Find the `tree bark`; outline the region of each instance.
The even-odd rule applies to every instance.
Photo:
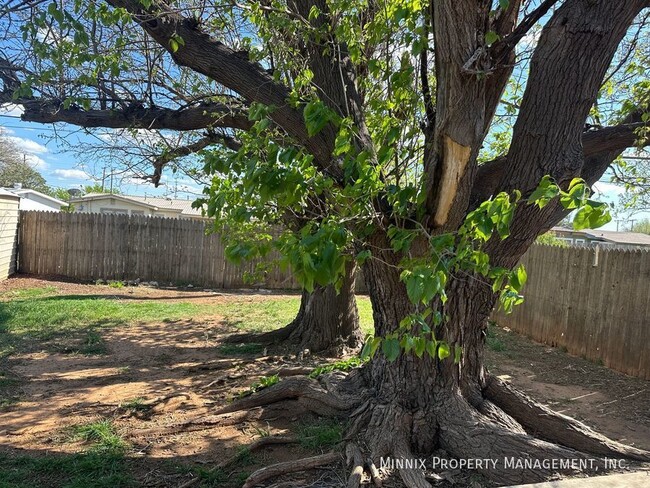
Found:
[[[461,459],[489,458],[498,461],[497,465],[478,469],[485,477],[503,483],[526,483],[544,480],[558,473],[577,473],[575,465],[551,466],[551,460],[589,460],[590,467],[604,469],[602,455],[641,460],[650,459],[648,452],[630,448],[597,433],[579,422],[557,414],[508,388],[498,391],[493,379],[488,376],[484,366],[484,351],[487,323],[497,299],[489,283],[476,276],[458,275],[451,276],[447,286],[448,300],[444,305],[437,303],[438,310],[447,315],[449,319],[435,330],[436,339],[445,341],[451,346],[452,356],[442,360],[402,353],[395,361],[389,362],[383,354],[378,353],[365,368],[367,387],[374,393],[370,407],[363,412],[365,430],[361,434],[375,461],[381,462],[379,458],[427,458],[438,448],[445,449],[450,456]],[[417,308],[410,302],[404,284],[399,280],[398,256],[388,249],[386,236],[376,234],[373,244],[375,249],[381,249],[365,264],[364,273],[373,307],[376,336],[385,336],[397,331],[401,319]],[[421,470],[403,469],[399,472],[407,487],[430,487]],[[540,460],[533,470],[525,466],[505,466],[504,458]],[[460,360],[456,363],[453,356],[455,345],[463,348]],[[537,432],[542,425],[544,433]]]
[[[359,318],[355,294],[356,266],[348,265],[341,289],[337,292],[333,285],[322,287],[316,287],[313,292],[302,291],[299,311],[291,323],[280,329],[257,335],[252,334],[236,335],[229,338],[227,342],[248,342],[277,343],[286,342],[297,345],[300,350],[307,349],[311,352],[338,354],[344,347],[355,349],[360,346],[363,338],[359,325]]]

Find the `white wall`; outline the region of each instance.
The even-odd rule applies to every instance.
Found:
[[[93,213],[126,213],[130,215],[157,215],[159,214],[152,209],[148,208],[130,202],[115,198],[107,197],[106,198],[96,199],[79,202],[73,202],[73,205],[76,212]]]
[[[17,234],[19,215],[19,199],[15,197],[0,195],[0,280],[6,279],[7,277],[15,272],[17,245]]]

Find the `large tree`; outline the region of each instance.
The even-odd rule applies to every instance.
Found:
[[[426,456],[440,446],[457,458],[527,457],[540,460],[582,458],[592,455],[650,460],[648,453],[607,439],[580,423],[545,408],[487,373],[483,360],[487,320],[498,301],[507,309],[520,302],[526,275],[516,263],[536,238],[574,209],[578,228],[607,221],[605,206],[589,199],[589,188],[625,148],[646,143],[642,130],[647,122],[647,65],[628,70],[648,36],[643,16],[649,0],[507,0],[363,1],[271,1],[201,5],[190,2],[109,0],[79,3],[64,12],[54,3],[41,18],[21,2],[16,14],[32,20],[23,30],[54,67],[40,78],[15,58],[5,63],[5,86],[25,109],[23,119],[39,122],[66,122],[84,126],[198,129],[209,119],[221,144],[204,151],[206,171],[215,176],[204,200],[216,220],[235,229],[230,253],[235,258],[251,257],[275,247],[309,290],[333,284],[341,289],[346,270],[361,263],[373,306],[375,334],[364,350],[370,361],[343,381],[287,380],[222,410],[229,411],[297,397],[315,411],[352,416],[349,438],[359,437],[372,458]],[[107,108],[88,94],[106,83],[107,67],[116,62],[115,75],[122,71],[120,49],[143,33],[180,75],[203,76],[223,89],[222,94],[170,109],[147,103]],[[481,472],[499,482],[534,481],[575,467],[571,463],[507,469],[502,463]],[[110,51],[91,53],[82,47],[94,44],[88,28],[95,21],[113,34]],[[636,89],[624,102],[615,100],[609,87],[622,71]],[[430,486],[421,470],[401,469],[399,473],[408,486]],[[284,233],[266,246],[272,235],[259,229],[277,220],[289,222]],[[88,72],[85,81],[74,84],[64,71]],[[70,45],[53,50],[52,30]],[[363,458],[350,443],[351,460]],[[124,97],[124,90],[117,87],[110,98]],[[19,82],[24,75],[33,89]],[[261,479],[255,474],[246,487]]]

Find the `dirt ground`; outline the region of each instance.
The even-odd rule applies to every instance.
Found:
[[[217,316],[207,318],[109,328],[101,332],[109,354],[91,356],[58,354],[45,351],[11,355],[3,366],[17,381],[19,403],[0,410],[0,450],[35,454],[72,453],[84,448],[80,443],[63,442],[61,433],[64,427],[109,417],[132,446],[133,465],[141,485],[156,487],[179,487],[194,476],[187,471],[170,469],[174,466],[212,466],[264,435],[289,435],[309,417],[296,402],[286,402],[264,409],[260,417],[231,426],[181,432],[165,432],[162,428],[190,419],[208,416],[258,379],[290,366],[313,366],[324,363],[320,358],[298,358],[283,351],[265,350],[262,359],[253,354],[235,357],[219,353],[220,338],[234,331]],[[593,363],[535,343],[506,330],[494,328],[488,352],[489,369],[555,409],[585,421],[611,438],[650,450],[650,382],[626,376]],[[216,303],[242,297],[241,293],[217,293],[210,290],[126,287],[110,290],[110,296],[126,300],[150,300]],[[19,277],[0,283],[0,293],[23,288],[54,286],[60,295],[107,294],[107,287]],[[246,474],[271,463],[316,454],[298,443],[268,447],[257,453],[245,467]],[[292,478],[293,486],[336,485],[337,480],[343,484],[345,473],[343,469],[311,472],[308,479]],[[247,294],[249,300],[275,300],[283,295]],[[143,408],[129,409],[123,405],[136,398],[146,399]],[[227,486],[237,486],[238,480],[232,479]]]

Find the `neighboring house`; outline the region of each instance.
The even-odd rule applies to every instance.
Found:
[[[192,200],[180,200],[167,198],[134,196],[100,193],[91,193],[70,200],[76,212],[133,215],[158,216],[176,218],[203,219],[202,211],[192,208]]]
[[[13,194],[20,198],[20,210],[23,211],[33,210],[38,211],[61,211],[62,207],[67,207],[69,203],[57,199],[32,189],[22,188],[19,183],[10,188],[4,188],[2,189]]]
[[[587,246],[612,246],[622,248],[650,248],[650,235],[632,232],[622,232],[587,229],[577,231],[560,227],[553,227],[552,231],[558,239],[571,243],[569,244]]]
[[[19,211],[20,197],[6,190],[0,189],[0,280],[6,279],[10,275],[14,273],[16,269],[17,237],[17,233],[19,217]]]

